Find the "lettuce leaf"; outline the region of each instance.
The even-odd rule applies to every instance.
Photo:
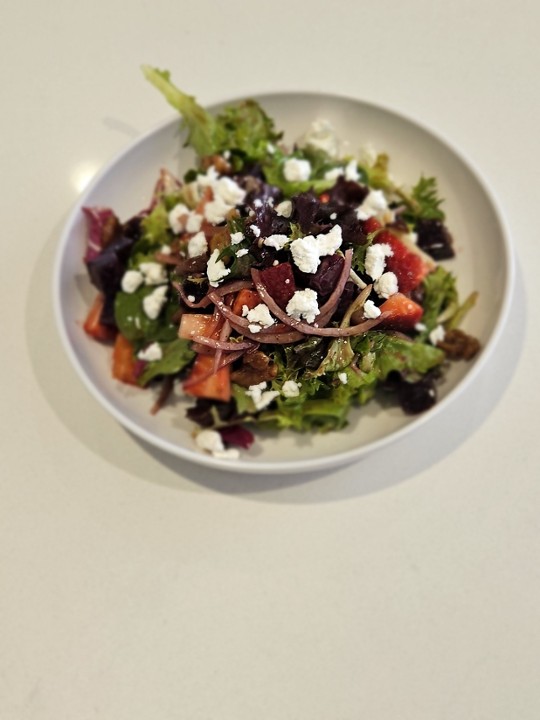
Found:
[[[227,149],[238,161],[239,169],[243,164],[257,162],[269,154],[268,145],[277,142],[282,134],[275,131],[273,121],[254,100],[247,100],[226,108],[221,114],[214,116],[199,105],[193,96],[188,95],[179,89],[172,83],[169,72],[145,65],[142,69],[145,76],[165,97],[170,104],[180,113],[184,125],[188,131],[186,144],[192,147],[199,157],[222,153]]]
[[[195,355],[194,351],[190,347],[190,341],[183,339],[177,338],[170,342],[161,344],[162,352],[162,358],[148,363],[136,382],[143,387],[148,384],[151,380],[159,376],[166,375],[177,374],[191,363]]]
[[[153,341],[170,342],[176,338],[178,333],[178,324],[172,323],[172,318],[178,311],[177,301],[170,298],[157,319],[150,319],[143,310],[143,298],[155,290],[155,286],[143,286],[133,293],[118,292],[115,301],[115,320],[121,334],[128,340],[138,347]]]

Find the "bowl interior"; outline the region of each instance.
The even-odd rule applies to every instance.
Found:
[[[88,281],[82,260],[85,243],[85,225],[80,208],[85,205],[111,206],[123,221],[146,206],[160,169],[164,166],[181,176],[192,163],[192,151],[183,149],[178,120],[174,119],[136,141],[102,171],[78,201],[64,229],[58,253],[54,284],[57,321],[68,353],[83,382],[112,415],[134,433],[162,449],[203,465],[248,473],[297,472],[329,467],[358,458],[408,433],[440,411],[469,383],[493,348],[508,305],[512,264],[508,238],[498,208],[480,175],[454,147],[423,126],[392,111],[353,99],[324,95],[287,93],[255,97],[285,132],[285,142],[293,143],[316,117],[329,119],[354,156],[368,143],[389,154],[392,175],[406,185],[414,184],[421,175],[437,177],[449,227],[454,237],[457,256],[444,266],[456,273],[461,297],[476,289],[479,293],[479,302],[467,318],[464,328],[480,339],[484,351],[471,363],[455,363],[440,391],[440,402],[427,414],[410,418],[398,408],[381,408],[376,402],[352,413],[349,426],[343,431],[314,436],[287,432],[258,434],[254,447],[237,461],[219,461],[196,450],[192,439],[193,426],[183,416],[189,403],[178,394],[156,417],[149,414],[153,395],[115,382],[110,375],[110,350],[87,338],[81,325],[95,292]]]

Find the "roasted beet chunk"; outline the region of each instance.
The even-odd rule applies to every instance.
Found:
[[[219,428],[218,430],[226,446],[233,446],[245,449],[249,449],[254,441],[253,433],[247,429],[239,425],[236,425]]]
[[[296,195],[293,199],[293,209],[291,217],[292,222],[299,225],[303,233],[308,234],[316,234],[326,232],[331,229],[333,222],[325,222],[324,213],[321,217],[321,203],[315,192],[309,191]]]
[[[270,266],[262,270],[260,274],[261,279],[270,294],[275,301],[282,309],[286,308],[287,304],[294,294],[296,290],[295,280],[291,264],[286,261],[275,266]]]
[[[442,260],[454,257],[453,240],[451,235],[443,223],[439,220],[418,220],[415,226],[415,231],[418,235],[418,247],[436,260]]]
[[[330,295],[334,289],[341,274],[344,264],[344,260],[343,256],[336,254],[322,257],[316,272],[312,274],[297,271],[297,276],[300,284],[305,287],[310,288],[316,291],[319,297],[319,301],[325,301]]]
[[[436,403],[437,397],[435,385],[433,378],[429,376],[425,376],[420,380],[416,382],[401,381],[397,387],[397,394],[400,405],[406,414],[417,414],[425,411],[429,409]]]
[[[109,327],[116,327],[114,315],[114,303],[116,295],[120,289],[121,280],[126,268],[129,257],[133,244],[133,239],[124,237],[117,237],[92,259],[87,262],[88,273],[91,281],[98,290],[103,293],[105,299],[103,308],[100,318],[101,323]]]
[[[351,206],[360,205],[367,196],[369,192],[368,188],[353,181],[346,180],[342,175],[333,187],[327,191],[330,205]]]

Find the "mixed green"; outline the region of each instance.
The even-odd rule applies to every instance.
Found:
[[[124,222],[109,208],[84,208],[88,223],[87,267],[98,294],[84,325],[95,339],[113,343],[113,376],[119,380],[144,387],[158,387],[157,411],[177,382],[194,401],[187,414],[202,429],[198,436],[200,448],[224,457],[233,446],[249,447],[253,439],[249,425],[314,432],[343,429],[352,406],[368,403],[376,394],[412,413],[425,411],[436,402],[437,386],[450,360],[471,358],[478,350],[477,341],[457,328],[477,297],[459,300],[455,277],[440,264],[455,255],[435,178],[422,176],[410,190],[398,185],[390,176],[388,156],[366,152],[360,159],[343,155],[330,123],[318,119],[292,148],[285,146],[272,118],[253,100],[242,101],[214,116],[173,85],[168,73],[145,66],[144,73],[181,115],[187,144],[195,151],[194,165],[180,179],[164,168],[157,182],[148,208]]]

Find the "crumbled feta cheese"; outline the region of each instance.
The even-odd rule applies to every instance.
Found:
[[[214,187],[218,180],[219,176],[217,171],[214,165],[208,167],[206,174],[198,174],[196,180],[197,184],[201,187]]]
[[[265,408],[279,395],[279,391],[266,390],[267,384],[265,381],[258,384],[249,386],[245,393],[252,399],[257,410],[261,410]]]
[[[167,286],[165,285],[160,285],[153,292],[143,298],[143,309],[148,318],[153,320],[157,318],[166,302]]]
[[[259,227],[253,224],[249,226],[253,234],[256,238],[260,237],[261,233],[261,231]]]
[[[333,181],[337,181],[339,177],[343,176],[345,171],[343,167],[335,167],[325,172],[324,179],[331,182]]]
[[[365,258],[365,272],[374,280],[378,280],[381,276],[383,274],[386,263],[386,257],[392,256],[393,252],[389,244],[385,243],[379,243],[368,246]]]
[[[161,360],[163,356],[162,349],[158,342],[155,342],[150,345],[144,349],[140,351],[137,355],[138,359],[149,362]]]
[[[359,177],[358,167],[355,159],[351,159],[345,168],[345,179],[349,181],[358,181]]]
[[[305,135],[303,139],[304,144],[323,151],[332,157],[338,156],[338,140],[333,126],[327,119],[315,119],[312,123]]]
[[[439,324],[429,333],[429,339],[432,345],[436,345],[444,340],[445,336],[445,330],[443,326]]]
[[[275,323],[275,320],[272,316],[267,305],[263,303],[260,303],[253,308],[248,310],[245,316],[252,325],[249,326],[251,332],[257,332],[264,328],[269,327]],[[254,327],[258,328],[255,330],[251,329]],[[248,306],[243,306],[243,309]]]
[[[124,273],[121,282],[121,287],[123,291],[129,294],[134,293],[142,284],[144,280],[143,276],[141,272],[137,270],[129,270]]]
[[[364,317],[368,319],[375,319],[381,315],[381,311],[377,305],[371,300],[366,300],[363,309],[364,313]]]
[[[301,271],[309,273],[315,273],[319,265],[321,256],[332,255],[340,246],[342,242],[342,233],[340,225],[335,225],[327,234],[320,234],[316,237],[310,235],[297,239],[292,242],[290,247],[294,262]]]
[[[200,231],[191,238],[188,243],[187,249],[189,258],[199,256],[207,252],[208,248],[208,243],[204,232]]]
[[[284,396],[288,398],[298,397],[300,393],[300,384],[292,380],[286,380],[283,384],[281,391]]]
[[[388,211],[388,204],[386,199],[382,190],[371,190],[356,211],[357,218],[361,220],[366,220],[373,216],[378,216]]]
[[[298,182],[307,181],[311,174],[311,165],[309,161],[292,157],[285,161],[283,169],[285,179],[289,182]]]
[[[139,269],[144,277],[144,281],[146,285],[159,285],[167,282],[167,274],[164,265],[156,262],[144,262],[139,264]]]
[[[241,243],[244,239],[244,234],[240,231],[232,233],[231,234],[231,244],[233,245]]]
[[[207,221],[215,225],[217,225],[224,222],[228,213],[235,207],[224,202],[221,197],[218,197],[204,205],[204,216]]]
[[[238,258],[242,257],[248,254],[249,250],[246,248],[242,248],[237,251],[236,256]]]
[[[210,285],[214,287],[217,287],[220,281],[230,273],[230,269],[226,267],[223,261],[219,259],[220,251],[215,249],[209,259],[207,265],[207,274]]]
[[[303,318],[309,323],[313,323],[320,311],[318,306],[317,293],[313,290],[308,288],[304,290],[297,290],[287,304],[286,311],[289,316],[299,320]]]
[[[338,374],[338,378],[343,385],[344,383],[344,385],[348,383],[348,377],[346,372],[341,372],[339,373]]]
[[[427,330],[427,326],[423,323],[421,322],[419,322],[415,324],[414,329],[418,332],[420,333],[425,331]]]
[[[283,217],[288,218],[292,215],[292,202],[289,200],[282,200],[275,208],[276,214]]]
[[[273,209],[274,203],[274,199],[271,195],[267,200],[266,202],[267,206],[272,207]]]
[[[235,206],[243,202],[247,192],[239,186],[235,181],[228,177],[221,177],[214,186],[214,195],[222,199],[225,204]]]
[[[223,442],[221,435],[218,431],[210,429],[203,429],[196,434],[195,441],[200,449],[209,453],[215,457],[222,459],[237,459],[239,456],[239,451],[235,448],[226,449]]]
[[[374,288],[378,295],[383,298],[388,298],[392,295],[398,292],[398,283],[396,275],[392,272],[384,272],[381,276],[374,284]]]
[[[275,248],[277,250],[282,250],[290,241],[289,237],[285,235],[281,234],[275,234],[265,238],[263,241],[264,245]]]
[[[192,212],[187,219],[185,228],[188,233],[196,233],[200,230],[202,223],[203,219],[203,215],[193,212]]]
[[[337,214],[338,213],[334,212],[332,213],[331,213],[329,217],[330,217],[331,220],[335,220],[337,218]]]
[[[253,202],[254,207],[259,208],[261,208],[263,204],[262,200],[260,198],[256,198]]]
[[[195,296],[191,295],[187,295],[187,297],[188,301],[194,303],[196,299]]]
[[[166,245],[162,245],[160,249],[160,253],[166,255],[170,255],[172,251],[171,250],[170,246]]]
[[[267,143],[267,152],[270,154],[274,154],[276,150],[275,146],[271,143]]]
[[[185,222],[190,212],[189,208],[184,203],[179,203],[172,208],[168,214],[168,219],[170,227],[175,234],[179,234],[185,230]]]

